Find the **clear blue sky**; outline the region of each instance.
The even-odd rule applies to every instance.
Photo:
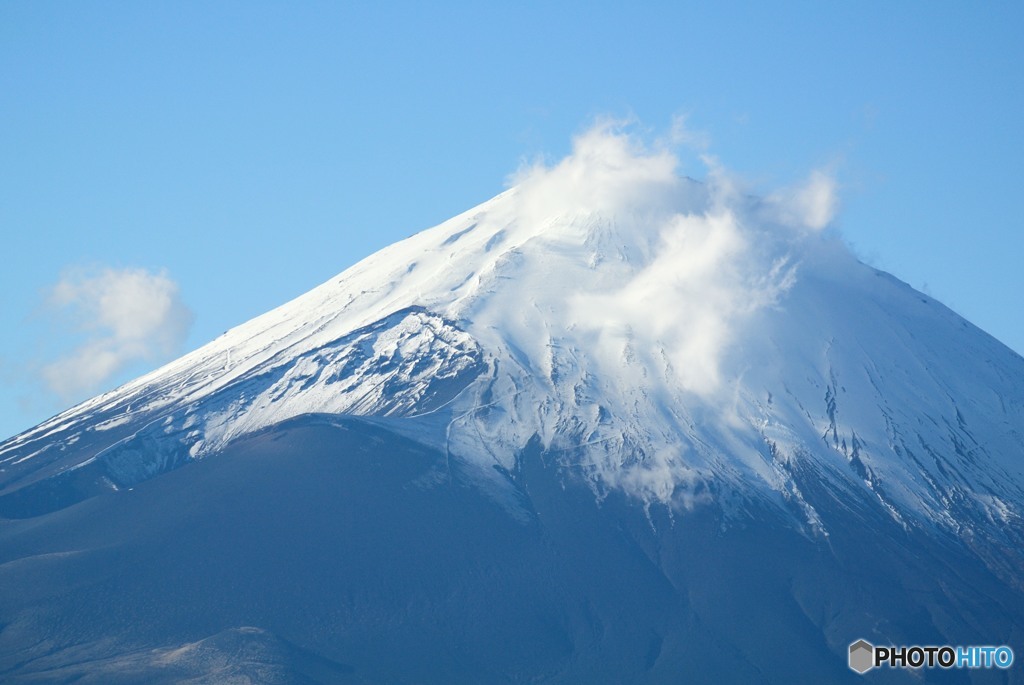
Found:
[[[598,115],[633,116],[657,135],[680,113],[711,139],[711,150],[728,168],[765,187],[794,182],[816,167],[832,166],[841,184],[840,228],[863,259],[930,293],[1018,351],[1024,351],[1024,246],[1019,189],[1024,169],[1024,4],[946,2],[752,3],[470,3],[54,2],[9,0],[0,4],[0,326],[0,438],[17,433],[65,407],[39,380],[39,369],[79,340],[45,305],[47,293],[71,267],[165,269],[196,318],[181,353],[317,285],[377,249],[496,195],[524,158],[567,153],[572,135]],[[154,366],[140,361],[106,382],[106,389]]]

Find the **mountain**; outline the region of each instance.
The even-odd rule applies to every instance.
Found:
[[[562,163],[525,170],[511,189],[463,214],[382,250],[306,294],[123,387],[87,401],[0,445],[0,647],[0,674],[10,682],[789,682],[913,682],[920,672],[883,669],[858,677],[846,666],[846,646],[861,637],[875,644],[1019,644],[1024,632],[1024,359],[933,299],[858,261],[829,226],[833,199],[823,178],[763,198],[744,195],[717,171],[702,183],[679,175],[671,152],[641,148],[629,136],[600,128],[582,136]],[[935,682],[1019,682],[1019,671],[928,671]]]

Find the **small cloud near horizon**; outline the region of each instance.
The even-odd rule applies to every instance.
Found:
[[[156,271],[133,267],[125,268],[98,267],[86,269],[78,268],[65,271],[58,282],[48,289],[45,306],[57,332],[81,340],[72,350],[41,366],[38,372],[47,389],[64,401],[74,401],[99,390],[119,373],[135,362],[159,360],[179,352],[195,317],[181,299],[178,285],[164,270]]]

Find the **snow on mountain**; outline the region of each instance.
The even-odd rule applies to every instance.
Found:
[[[805,496],[803,475],[810,471],[838,495],[866,494],[901,526],[934,526],[964,538],[997,537],[1008,522],[1019,530],[1024,498],[1024,360],[934,300],[859,262],[828,227],[835,204],[832,184],[815,174],[805,186],[759,198],[743,194],[715,169],[703,184],[679,175],[678,160],[669,150],[645,148],[627,135],[602,126],[577,138],[572,155],[554,166],[525,169],[510,190],[459,216],[380,251],[306,294],[221,336],[201,349],[107,394],[94,398],[0,445],[0,504],[8,517],[55,507],[52,483],[74,483],[72,500],[104,488],[122,488],[222,449],[235,439],[305,413],[368,416],[474,467],[496,493],[532,440],[585,480],[599,498],[616,489],[642,500],[691,509],[704,501],[759,501],[789,512],[813,535],[829,535],[829,518]]]

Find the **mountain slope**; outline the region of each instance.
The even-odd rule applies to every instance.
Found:
[[[656,506],[651,517],[615,492],[599,505],[583,482],[561,478],[552,456],[529,448],[516,475],[523,517],[483,495],[463,466],[448,472],[443,454],[361,421],[306,415],[243,438],[212,457],[125,491],[34,519],[11,522],[0,529],[0,583],[13,590],[0,596],[0,672],[5,682],[225,682],[648,683],[793,682],[857,682],[843,655],[852,634],[906,641],[973,643],[996,636],[1017,643],[1023,603],[963,552],[877,517],[864,523],[840,511],[832,521],[844,531],[826,547],[791,529],[773,510],[754,507],[727,525],[714,503],[672,525],[668,511]],[[938,674],[937,682],[967,682],[964,672]]]
[[[479,207],[372,256],[333,280],[150,375],[62,414],[0,447],[3,479],[17,487],[101,460],[103,475],[119,488],[221,448],[240,435],[310,411],[401,418],[399,429],[466,460],[508,469],[534,434],[547,448],[564,450],[597,488],[622,487],[645,500],[690,502],[703,487],[726,484],[802,506],[809,525],[822,523],[802,502],[786,470],[794,459],[808,460],[839,487],[869,488],[895,518],[919,518],[955,529],[961,508],[993,521],[1019,520],[1024,482],[1024,361],[938,303],[853,259],[836,239],[794,222],[768,201],[732,195],[725,188],[678,178],[665,154],[640,154],[624,138],[608,135],[597,141],[579,140],[576,155]],[[587,187],[575,197],[553,197],[567,181]],[[597,146],[619,145],[594,161]]]

